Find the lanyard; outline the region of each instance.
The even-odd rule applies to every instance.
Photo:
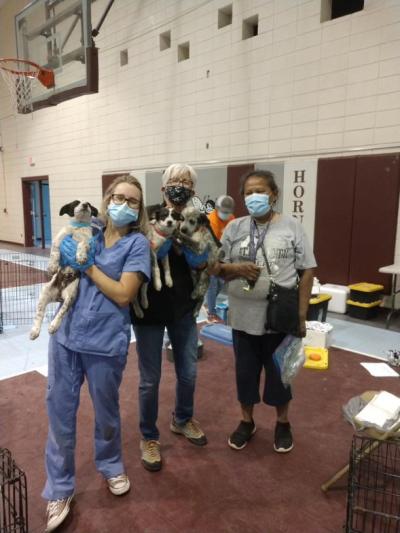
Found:
[[[269,221],[261,233],[261,235],[257,225],[254,219],[251,219],[250,230],[249,254],[250,261],[254,263],[256,262],[256,258],[257,252],[259,248],[263,247],[264,240],[271,221]],[[257,246],[255,243],[255,231],[257,231],[257,238],[258,236]],[[262,249],[264,252],[263,248]]]

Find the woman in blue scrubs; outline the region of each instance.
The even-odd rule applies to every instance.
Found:
[[[47,480],[42,496],[48,500],[46,533],[51,532],[63,522],[68,514],[75,487],[75,470],[76,416],[79,403],[81,385],[86,378],[95,413],[95,425],[94,442],[96,467],[106,480],[108,488],[114,495],[121,495],[130,490],[130,484],[122,460],[119,400],[119,388],[126,363],[131,331],[128,305],[135,298],[142,283],[150,279],[150,252],[149,243],[145,236],[147,221],[140,184],[136,178],[128,175],[116,178],[105,193],[102,212],[106,224],[97,232],[95,250],[82,271],[77,299],[65,317],[59,329],[50,339],[47,402],[49,422],[49,431],[46,449],[46,462]],[[63,261],[74,266],[74,243],[64,241],[61,250]]]

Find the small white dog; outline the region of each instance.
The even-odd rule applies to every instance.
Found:
[[[30,340],[36,339],[39,335],[47,303],[62,301],[62,304],[49,326],[48,331],[52,334],[58,329],[64,316],[70,308],[76,297],[80,276],[79,272],[68,266],[60,268],[60,246],[62,241],[66,236],[71,235],[78,242],[76,258],[77,263],[84,264],[87,260],[92,235],[91,218],[98,215],[98,210],[87,202],[80,202],[76,200],[62,207],[59,215],[67,214],[74,218],[56,236],[52,244],[48,268],[48,272],[52,277],[50,281],[44,285],[39,298],[33,326],[30,332]]]
[[[178,227],[179,222],[183,220],[182,216],[171,208],[161,207],[152,212],[149,227],[149,231],[147,235],[151,245],[151,257],[153,285],[156,290],[160,291],[162,287],[161,276],[157,258],[157,254],[161,247],[167,243],[167,241],[172,239]],[[134,310],[137,317],[142,318],[143,314],[141,307],[147,310],[148,306],[147,289],[148,283],[143,283],[140,292],[140,307],[138,299],[134,300],[133,305]],[[160,260],[163,266],[165,282],[166,286],[173,287],[173,281],[171,275],[168,254],[167,252]]]
[[[211,266],[217,261],[222,258],[221,244],[214,234],[211,227],[207,215],[201,212],[195,207],[187,207],[182,211],[183,221],[180,225],[178,235],[178,240],[196,254],[201,256],[207,249],[209,253],[207,261],[207,266]],[[206,268],[200,271],[193,269],[192,274],[194,289],[191,295],[192,298],[199,301],[194,310],[194,316],[196,316],[200,310],[203,300],[209,284],[209,276],[208,269]]]

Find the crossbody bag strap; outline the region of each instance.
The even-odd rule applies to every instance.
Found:
[[[261,249],[265,262],[268,274],[270,277],[272,282],[272,278],[271,274],[272,274],[270,266],[266,255],[264,247],[264,242],[261,247]]]
[[[264,247],[264,243],[263,243],[261,248],[262,252],[266,265],[267,271],[270,277],[270,281],[271,283],[275,283],[273,279],[272,278],[272,272],[266,255]],[[297,286],[293,287],[298,289],[299,285],[299,276],[296,269],[296,285]]]

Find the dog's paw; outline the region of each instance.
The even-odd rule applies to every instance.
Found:
[[[48,328],[49,335],[50,334],[54,334],[58,329],[60,325],[58,322],[52,321],[54,322],[51,322]]]
[[[29,336],[31,340],[35,340],[39,335],[40,333],[40,329],[35,327],[33,327],[30,332],[30,334]]]
[[[165,282],[168,287],[172,287],[173,285],[173,281],[171,277],[169,276],[165,276]]]
[[[155,279],[153,283],[155,290],[160,291],[162,287],[162,285],[161,280]]]

